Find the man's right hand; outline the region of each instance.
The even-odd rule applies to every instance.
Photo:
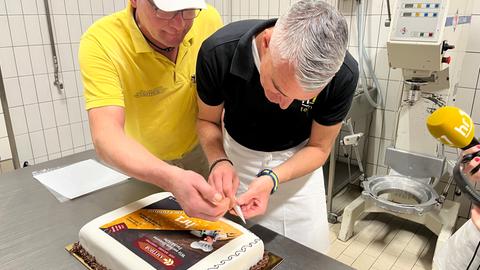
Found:
[[[226,213],[230,208],[230,199],[224,197],[221,193],[216,191],[214,187],[210,186],[201,175],[193,171],[184,170],[179,168],[180,171],[177,178],[172,181],[172,186],[168,191],[172,192],[178,202],[187,215],[191,217],[204,219],[211,221],[216,221]]]
[[[234,168],[230,163],[225,161],[226,162],[221,162],[217,164],[213,167],[211,172],[208,178],[208,183],[212,186],[225,197],[230,199],[230,208],[232,208],[236,203],[235,195],[239,185],[239,179],[236,172]]]
[[[123,107],[113,106],[107,106],[89,110],[89,121],[92,132],[92,137],[97,155],[104,161],[132,177],[158,186],[167,191],[172,192],[188,216],[214,221],[223,215],[229,208],[230,202],[208,184],[202,176],[192,171],[187,171],[178,167],[170,165],[154,156],[142,145],[133,139],[127,136],[124,131],[125,113]]]

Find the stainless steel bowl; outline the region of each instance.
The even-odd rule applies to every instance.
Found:
[[[362,197],[368,199],[372,199],[377,206],[390,211],[405,214],[415,214],[420,215],[431,210],[431,209],[437,205],[438,194],[436,192],[433,187],[423,182],[405,176],[395,175],[383,176],[373,177],[363,183],[364,190],[362,193]]]

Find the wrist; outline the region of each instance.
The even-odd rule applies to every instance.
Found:
[[[157,169],[156,173],[154,174],[154,178],[156,182],[155,184],[161,188],[165,191],[172,192],[175,190],[179,180],[183,180],[182,177],[178,177],[185,171],[181,168],[174,165],[169,164],[165,162],[163,166],[158,166]]]
[[[279,179],[275,172],[273,170],[269,169],[262,169],[257,175],[257,177],[260,177],[265,176],[270,178],[271,180],[271,185],[272,187],[270,193],[271,194],[275,193],[278,189],[279,183]]]
[[[255,182],[256,183],[258,182],[260,184],[256,184],[262,186],[261,187],[261,190],[264,192],[269,194],[270,196],[272,193],[272,191],[274,187],[274,184],[271,178],[272,177],[270,177],[266,175],[261,175],[263,176],[259,176]]]
[[[213,161],[209,168],[209,174],[211,173],[214,167],[218,164],[222,162],[227,162],[231,164],[233,167],[233,162],[229,159],[225,157],[224,158],[220,158]]]

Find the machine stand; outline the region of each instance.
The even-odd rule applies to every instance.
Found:
[[[442,208],[433,210],[425,213],[422,215],[395,213],[376,206],[373,200],[364,198],[360,196],[349,204],[344,210],[340,229],[338,239],[345,242],[349,240],[354,235],[354,224],[365,213],[388,213],[426,226],[429,230],[438,235],[435,251],[436,254],[453,233],[459,210],[460,203],[448,200],[445,201]]]

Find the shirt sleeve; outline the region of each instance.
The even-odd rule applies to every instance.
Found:
[[[218,71],[218,65],[215,59],[215,53],[211,50],[207,51],[203,46],[199,52],[196,69],[197,79],[197,90],[199,98],[206,104],[212,106],[218,106],[224,102],[224,98],[221,89],[221,75],[222,73]]]
[[[79,61],[86,105],[87,110],[92,108],[115,105],[124,107],[124,98],[123,91],[119,77],[114,65],[108,55],[95,38],[90,35],[86,35],[81,39],[79,50]]]
[[[202,46],[199,51],[196,66],[196,76],[197,92],[201,100],[205,103],[212,106],[220,105],[223,101],[220,90],[220,79],[215,75],[219,75],[215,61],[214,49],[206,48],[206,46]],[[210,36],[223,26],[221,18],[217,10],[213,6],[209,5],[205,11],[209,14],[207,16],[209,20],[205,22],[202,28],[208,32],[206,36]],[[203,42],[207,44],[207,41]]]
[[[351,106],[354,94],[358,81],[358,70],[356,65],[354,65],[355,70],[352,70],[344,64],[337,74],[335,76],[327,87],[329,89],[323,89],[315,102],[315,105],[313,111],[314,115],[314,119],[318,124],[329,126],[334,125],[344,120],[348,113]]]
[[[480,251],[476,249],[480,242],[480,232],[470,219],[452,235],[434,256],[433,262],[437,269],[442,270],[454,270],[477,269],[480,267]],[[470,269],[468,267],[471,262]]]

